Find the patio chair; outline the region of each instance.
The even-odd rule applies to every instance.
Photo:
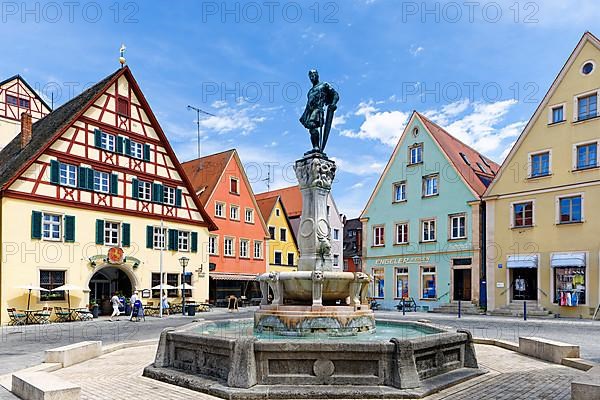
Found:
[[[14,308],[9,308],[7,309],[10,320],[8,324],[12,326],[19,325],[25,325],[26,323],[26,314],[18,311]]]
[[[402,311],[404,307],[406,313],[407,312],[416,312],[417,310],[417,305],[413,297],[409,297],[408,299],[404,299],[404,301],[400,300],[399,304],[396,307],[398,311]]]
[[[50,319],[53,307],[42,307],[44,308],[40,311],[35,313],[34,315],[36,323],[42,324],[46,324],[50,323]]]
[[[82,321],[89,321],[93,319],[93,317],[92,312],[88,309],[90,308],[83,308],[79,309],[76,309],[75,312],[79,320],[80,319]]]
[[[71,313],[69,310],[65,310],[64,311],[62,307],[55,307],[55,313],[57,320],[57,322],[67,322],[71,320]]]

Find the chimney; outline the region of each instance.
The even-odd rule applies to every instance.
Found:
[[[32,119],[31,115],[24,111],[21,116],[21,149],[25,148],[31,140],[32,134]]]

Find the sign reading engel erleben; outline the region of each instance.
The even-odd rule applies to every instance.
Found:
[[[425,263],[430,261],[430,256],[417,256],[415,257],[399,257],[395,258],[377,259],[375,261],[375,265],[382,265],[403,264],[412,264]]]

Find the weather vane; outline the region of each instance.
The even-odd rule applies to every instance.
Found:
[[[122,44],[120,48],[120,56],[119,61],[121,65],[121,68],[125,65],[126,61],[125,56],[125,52],[126,48],[124,44]]]

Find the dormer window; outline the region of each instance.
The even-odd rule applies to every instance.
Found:
[[[463,160],[467,165],[470,165],[470,162],[468,158],[465,154],[461,152],[462,153],[459,153]]]
[[[483,163],[483,164],[489,168],[490,168],[490,172],[491,170],[491,165],[486,161],[488,160],[484,159],[480,154],[479,157]]]
[[[482,172],[487,173],[487,172],[484,167],[483,167],[481,163],[478,162],[476,163],[478,167]]]

